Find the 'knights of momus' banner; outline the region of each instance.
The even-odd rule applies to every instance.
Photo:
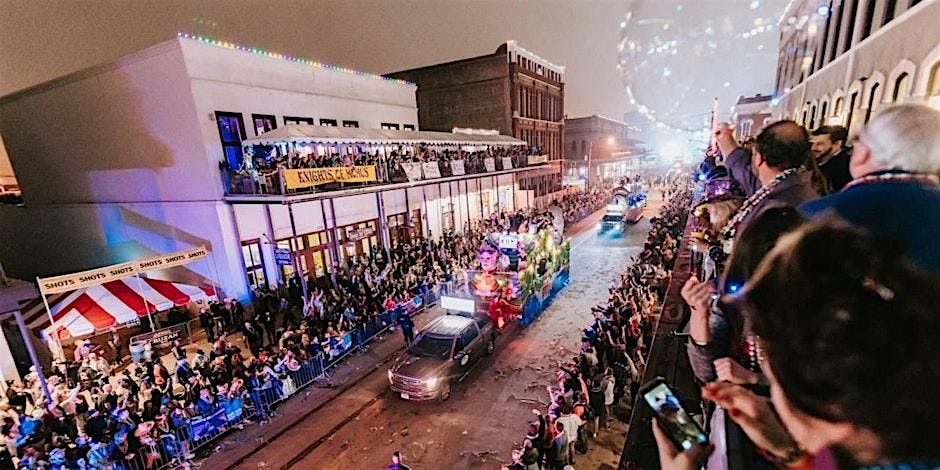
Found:
[[[366,166],[351,166],[322,168],[290,169],[284,170],[285,182],[286,189],[297,189],[311,187],[323,184],[338,182],[372,182],[376,181],[376,168],[373,164]]]

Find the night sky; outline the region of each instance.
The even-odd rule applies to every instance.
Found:
[[[456,1],[261,1],[1,1],[0,6],[0,96],[125,54],[174,37],[177,32],[188,32],[371,72],[382,73],[490,53],[506,40],[516,39],[521,46],[553,62],[567,67],[566,114],[572,117],[598,113],[620,119],[630,108],[618,68],[621,23],[629,10],[661,19],[670,15],[679,20],[673,28],[687,28],[710,18],[719,23],[728,18],[750,18],[754,13],[749,0],[684,0],[695,8],[675,9],[684,2],[672,0],[612,1]],[[667,120],[671,111],[680,124],[691,110],[705,113],[713,96],[724,94],[723,112],[736,95],[770,91],[776,59],[759,61],[737,76],[733,89],[721,87],[722,81],[704,79],[716,73],[715,57],[701,57],[686,49],[671,57],[685,64],[683,74],[695,77],[702,73],[703,80],[677,110],[658,96],[676,96],[672,82],[661,81],[663,63],[649,69],[658,86],[634,87],[637,99],[658,110],[658,117]],[[770,57],[775,57],[776,33],[763,39]],[[762,9],[782,8],[782,0],[767,0]],[[638,31],[646,40],[670,31]],[[679,29],[670,32],[682,37]]]

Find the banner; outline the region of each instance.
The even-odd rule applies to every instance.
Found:
[[[135,275],[150,270],[163,269],[183,265],[196,260],[204,258],[208,255],[208,251],[204,246],[192,249],[185,250],[166,255],[162,255],[71,274],[46,278],[37,278],[37,282],[43,295],[72,291],[91,286],[97,285]]]
[[[134,263],[123,263],[102,268],[80,272],[72,274],[46,278],[37,278],[38,285],[42,294],[45,295],[70,291],[101,284],[111,281],[135,275],[137,271]]]
[[[549,159],[548,155],[529,155],[527,159],[528,165],[533,165],[547,163]]]
[[[284,170],[285,182],[286,189],[296,189],[312,187],[323,184],[338,182],[373,182],[377,180],[376,175],[376,168],[373,164],[366,166],[353,166],[299,169],[290,169]]]
[[[182,342],[189,337],[189,332],[186,323],[182,323],[158,330],[155,332],[149,332],[132,337],[129,341],[130,346],[137,344],[142,346],[148,342],[150,342],[154,350],[169,348],[176,339]]]
[[[441,178],[439,167],[437,161],[433,162],[428,162],[422,163],[423,174],[425,179],[432,179]]]
[[[274,257],[276,265],[292,265],[293,261],[290,250],[286,248],[276,248],[274,252]]]
[[[402,163],[400,164],[410,182],[418,181],[422,179],[421,168],[421,163]]]
[[[164,269],[184,265],[195,260],[205,258],[208,254],[208,250],[202,246],[194,249],[186,250],[166,255],[162,255],[135,261],[135,267],[138,272],[144,272],[149,270]]]
[[[465,164],[464,160],[455,160],[450,162],[452,173],[455,176],[465,175]]]
[[[503,170],[507,170],[512,169],[512,161],[511,157],[504,157],[503,156],[502,161]]]
[[[494,158],[486,158],[484,159],[485,171],[488,172],[494,172],[496,171],[495,162]]]

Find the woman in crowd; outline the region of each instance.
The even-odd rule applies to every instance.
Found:
[[[933,395],[940,389],[940,318],[936,311],[940,301],[940,278],[915,268],[897,248],[856,230],[833,221],[812,224],[782,238],[742,289],[741,306],[760,341],[759,357],[772,389],[769,401],[738,385],[726,382],[711,384],[703,388],[703,396],[721,406],[771,461],[788,468],[891,468],[932,469],[940,466],[940,404]],[[703,462],[709,449],[698,447],[679,453],[657,427],[655,431],[664,469],[693,469]]]

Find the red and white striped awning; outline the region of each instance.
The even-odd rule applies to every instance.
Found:
[[[127,323],[141,317],[176,306],[184,305],[190,302],[217,299],[213,287],[202,287],[149,278],[128,277],[74,291],[50,304],[53,321],[42,329],[51,337],[62,336],[65,332],[74,337],[88,335],[115,325]]]

